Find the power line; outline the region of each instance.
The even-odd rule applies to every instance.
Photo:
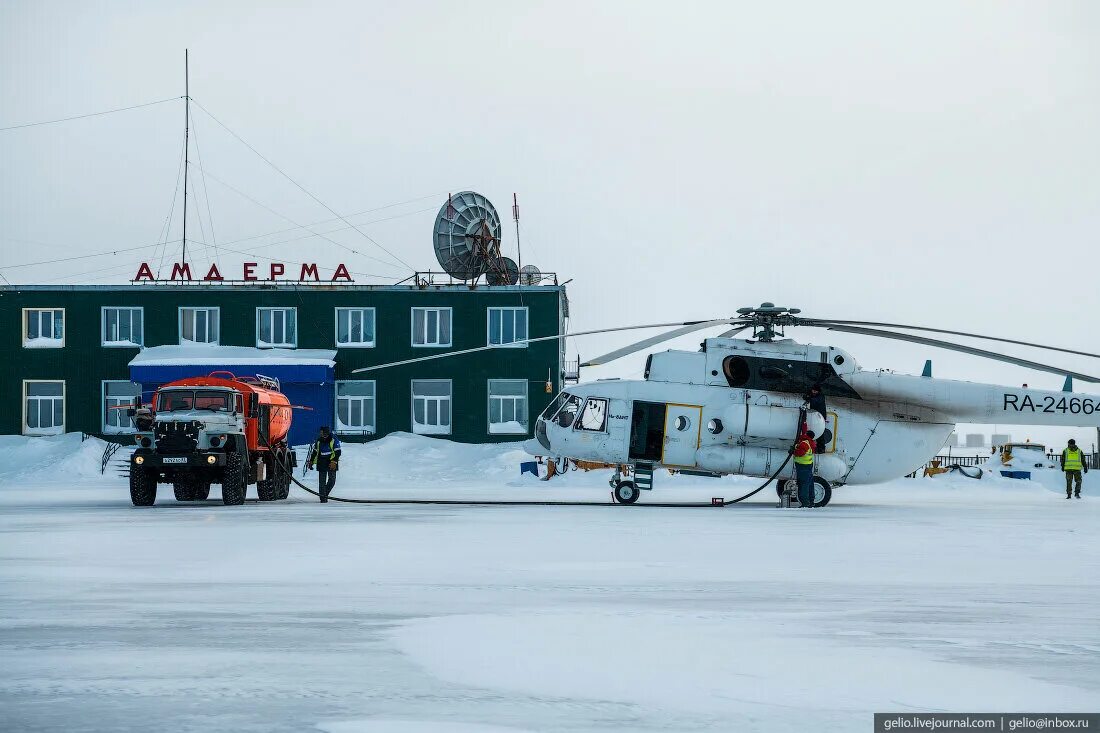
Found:
[[[277,172],[336,217],[343,221],[392,258],[410,270],[415,272],[415,268],[391,252],[313,194],[292,178],[237,134],[220,121],[199,102],[192,100],[206,114],[241,143],[247,147]]]
[[[0,128],[0,132],[26,128],[36,126],[53,124],[109,114],[141,108],[160,104],[180,99],[183,97],[173,97],[156,101],[103,111],[90,113],[57,119],[34,122]]]
[[[397,267],[393,263],[382,260],[362,253],[354,249],[336,241],[321,233],[314,232],[303,225],[260,202],[236,188],[222,180],[213,174],[203,173],[211,179],[231,190],[254,204],[308,232],[313,236],[318,236],[346,250],[361,256],[375,261],[389,267]]]
[[[11,265],[5,265],[5,269],[13,269],[107,256],[149,248],[157,248],[167,244],[180,243],[180,239],[167,240],[170,228],[170,218],[174,209],[174,201],[178,197],[179,181],[182,171],[182,147],[181,145],[180,166],[174,191],[173,203],[155,242],[134,247],[106,250],[79,256]],[[298,241],[323,234],[310,231],[309,227],[344,220],[337,217],[311,223],[273,231],[229,241],[223,244],[233,244],[303,229],[311,233],[306,236],[287,239],[263,245],[263,247]],[[348,216],[360,216],[364,214],[396,207],[434,197],[440,194],[430,194],[361,211]],[[434,206],[383,218],[363,222],[358,226],[366,226],[433,210]],[[48,243],[3,237],[12,241],[21,241],[43,246],[69,248],[69,244]],[[349,226],[328,230],[325,234],[348,230]],[[393,263],[376,260],[388,266],[394,266]]]
[[[200,173],[202,171],[202,180],[204,196],[208,215],[208,222],[210,230],[211,241],[215,254],[215,260],[218,256],[218,251],[216,237],[214,231],[214,226],[205,176],[205,172],[202,164],[203,162],[197,134],[197,129],[194,122],[193,115],[191,115],[191,126],[194,133],[196,144],[196,149],[199,162]]]
[[[135,247],[128,248],[124,248],[92,254],[35,262],[12,265],[4,265],[7,270],[47,264],[53,264],[117,254],[145,249],[152,247],[158,247],[162,244],[159,241],[152,244],[147,244]],[[182,240],[168,240],[168,243],[180,242]]]

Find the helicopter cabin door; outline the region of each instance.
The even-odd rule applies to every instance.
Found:
[[[655,463],[661,460],[662,454],[666,405],[662,403],[635,401],[633,405],[630,435],[629,454],[629,459]]]
[[[668,404],[664,424],[663,452],[661,461],[664,465],[689,467],[696,465],[696,454],[700,441],[701,406],[675,404]]]

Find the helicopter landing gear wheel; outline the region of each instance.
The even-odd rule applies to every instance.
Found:
[[[792,480],[786,479],[781,479],[776,481],[776,489],[777,497],[782,498],[788,487],[788,484],[792,482]]]
[[[640,496],[640,490],[630,481],[620,481],[615,487],[613,494],[615,501],[622,504],[632,504],[636,502]]]
[[[814,476],[814,507],[818,508],[826,506],[831,501],[832,489],[829,482],[819,476]]]

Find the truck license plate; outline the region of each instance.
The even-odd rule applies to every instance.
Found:
[[[166,457],[162,459],[162,463],[169,464],[187,464],[187,457]]]

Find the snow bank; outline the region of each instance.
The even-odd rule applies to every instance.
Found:
[[[106,443],[96,437],[81,441],[81,433],[69,433],[61,435],[38,437],[14,436],[0,436],[0,487],[7,487],[17,479],[33,476],[38,478],[51,477],[67,484],[74,479],[102,478],[100,471],[100,462]]]

